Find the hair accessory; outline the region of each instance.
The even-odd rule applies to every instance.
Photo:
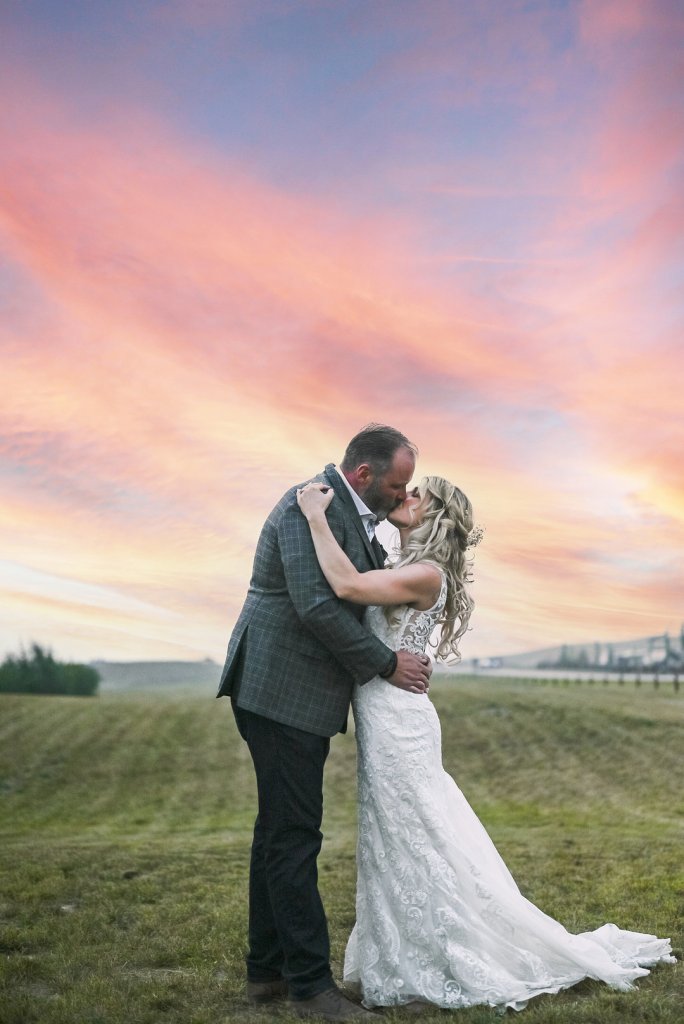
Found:
[[[484,528],[478,525],[476,526],[469,532],[466,545],[469,548],[478,545],[481,541],[484,535]]]

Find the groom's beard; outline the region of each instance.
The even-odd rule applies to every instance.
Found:
[[[365,493],[361,497],[366,506],[377,516],[378,521],[384,521],[391,512],[402,504],[402,501],[395,498],[389,497],[383,493],[379,481],[373,481]]]

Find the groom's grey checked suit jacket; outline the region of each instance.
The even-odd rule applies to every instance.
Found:
[[[345,730],[353,683],[363,684],[388,667],[391,650],[361,624],[364,608],[336,598],[318,564],[308,524],[297,504],[295,486],[282,497],[265,522],[257,546],[248,595],[231,636],[217,696],[229,695],[238,683],[237,703],[240,707],[295,728],[326,737]],[[332,463],[314,479],[334,487],[335,496],[327,511],[328,522],[338,541],[359,572],[384,567],[384,553],[376,539],[371,543],[348,491]]]

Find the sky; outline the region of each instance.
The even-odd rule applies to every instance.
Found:
[[[619,640],[678,630],[684,620],[684,259],[684,6],[676,0],[72,0],[4,0],[0,15],[0,324],[3,399],[0,405],[0,656],[36,640],[65,660],[221,659],[248,584],[253,553],[263,519],[287,487],[340,460],[348,439],[369,421],[390,423],[408,435],[420,450],[417,472],[444,475],[468,493],[485,534],[473,562],[475,611],[461,647],[464,658],[503,654],[559,643]]]

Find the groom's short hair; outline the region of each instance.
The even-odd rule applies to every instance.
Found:
[[[367,463],[376,475],[383,475],[388,471],[398,449],[405,448],[412,452],[415,458],[418,454],[418,449],[405,435],[396,429],[382,424],[370,423],[355,435],[348,444],[340,468],[347,472],[351,472],[359,465]]]

